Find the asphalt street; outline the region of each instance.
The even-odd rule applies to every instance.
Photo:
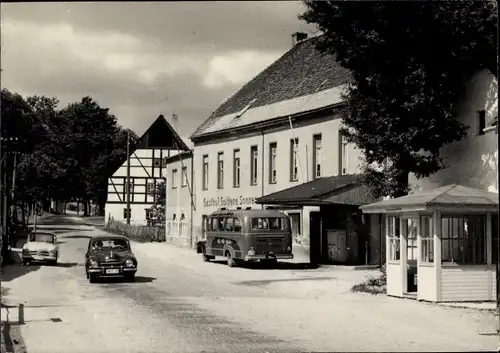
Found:
[[[178,249],[164,244],[131,244],[140,264],[135,283],[110,282],[90,284],[85,276],[84,255],[89,239],[104,231],[69,217],[47,217],[40,227],[57,233],[61,248],[59,266],[10,266],[4,275],[2,285],[5,291],[1,301],[10,307],[10,320],[16,322],[18,311],[14,307],[21,302],[25,307],[24,324],[19,328],[28,353],[117,352],[125,353],[152,352],[288,352],[311,351],[371,351],[496,350],[497,337],[480,334],[494,331],[496,319],[492,313],[441,307],[405,300],[351,293],[348,288],[361,277],[356,271],[304,270],[292,267],[279,269],[245,268],[228,268],[223,262],[203,263],[193,250]]]

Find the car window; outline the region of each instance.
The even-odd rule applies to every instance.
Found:
[[[129,249],[129,245],[127,241],[123,239],[97,239],[99,240],[94,240],[91,245],[91,248],[95,250],[120,250]]]

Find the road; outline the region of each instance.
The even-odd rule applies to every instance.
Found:
[[[312,351],[471,351],[496,349],[497,337],[479,334],[494,331],[496,319],[492,313],[446,307],[386,297],[351,293],[349,288],[364,277],[364,272],[336,269],[303,270],[294,268],[263,269],[256,266],[248,268],[229,268],[222,263],[204,263],[193,250],[180,249],[164,244],[147,244],[133,243],[132,247],[140,263],[135,284],[114,282],[90,284],[86,278],[83,265],[84,254],[89,238],[104,232],[100,229],[79,223],[78,218],[50,217],[45,219],[42,228],[56,232],[61,243],[60,264],[56,266],[12,266],[7,268],[3,278],[3,303],[12,306],[22,302],[25,306],[25,325],[20,326],[21,335],[28,353],[119,352],[123,353],[172,352],[289,352]],[[17,321],[17,310],[11,308],[9,313],[11,322]]]

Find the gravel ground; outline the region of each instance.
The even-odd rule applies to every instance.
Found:
[[[184,250],[161,244],[132,244],[140,265],[136,283],[87,283],[83,269],[84,252],[89,238],[103,232],[92,227],[75,224],[75,220],[50,218],[46,227],[57,229],[61,245],[61,264],[57,267],[43,266],[1,283],[11,290],[4,298],[10,303],[25,303],[26,324],[20,328],[29,353],[116,352],[278,352],[311,351],[467,351],[496,349],[497,337],[480,335],[496,330],[496,317],[490,313],[425,304],[414,301],[351,293],[349,288],[375,272],[335,269],[298,270],[296,264],[282,265],[281,269],[263,269],[255,266],[247,268],[229,268],[222,262],[204,263],[193,250]]]

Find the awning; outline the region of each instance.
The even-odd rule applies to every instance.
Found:
[[[343,175],[320,178],[255,199],[257,204],[276,205],[314,206],[331,205],[350,205],[357,206],[371,203],[377,200],[372,195],[370,189],[361,182],[362,175],[357,174]]]
[[[463,186],[455,184],[452,184],[434,189],[419,191],[409,195],[392,199],[385,200],[371,204],[365,205],[360,207],[364,213],[379,213],[420,211],[439,209],[453,210],[461,210],[464,212],[471,210],[477,210],[493,212],[498,211],[498,194],[478,189]]]

